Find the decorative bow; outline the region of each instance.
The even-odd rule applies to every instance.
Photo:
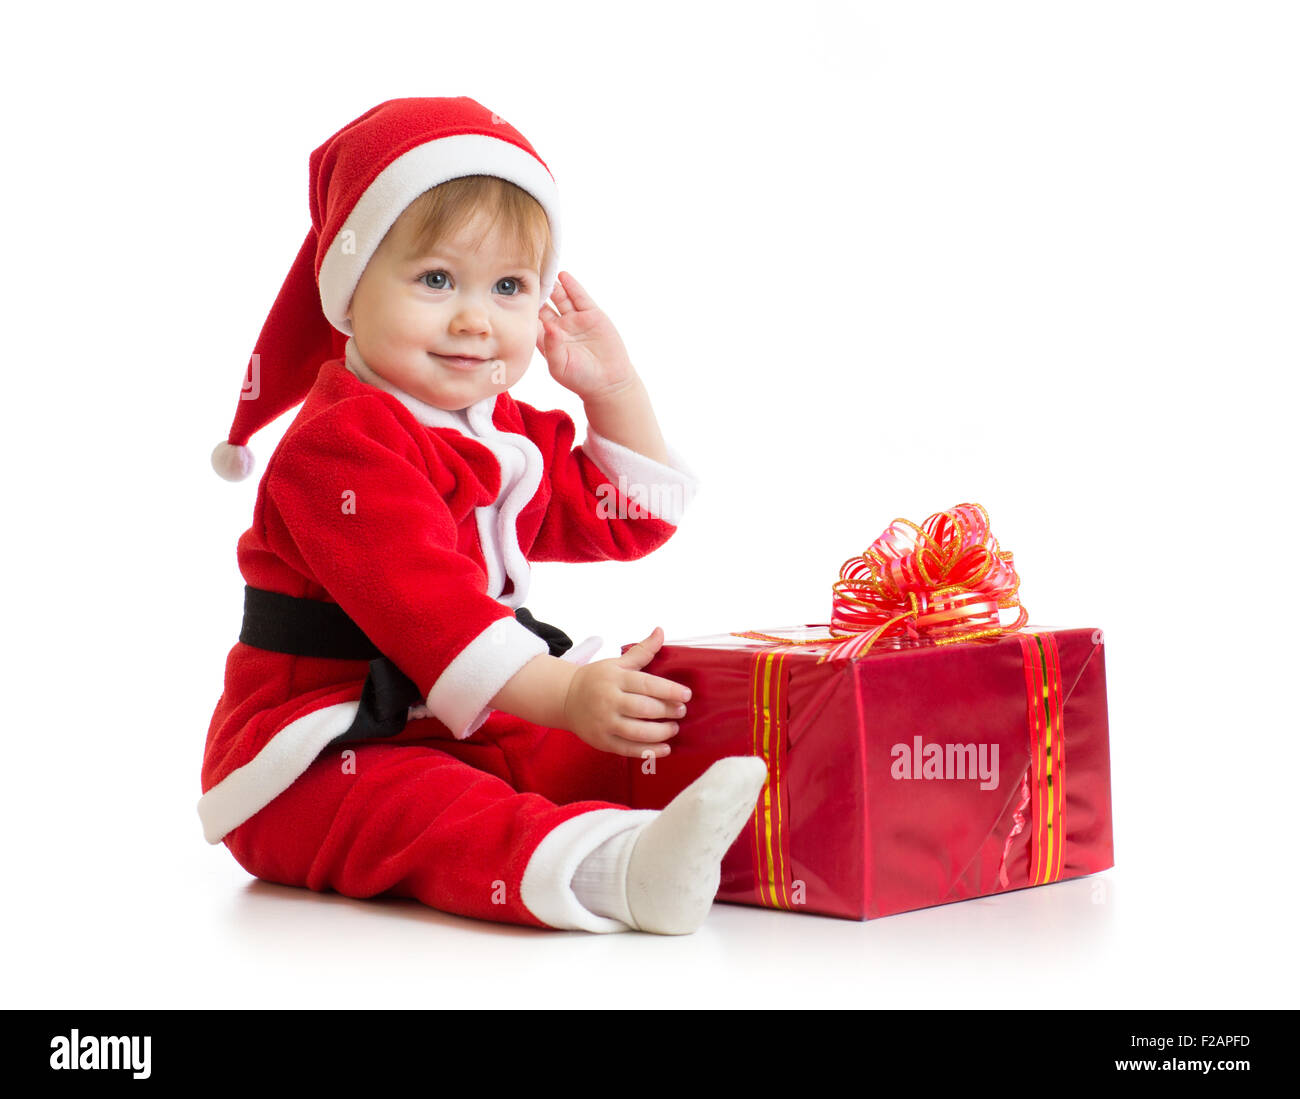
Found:
[[[1001,551],[990,530],[987,513],[981,505],[968,503],[931,515],[921,528],[905,519],[895,519],[864,553],[845,562],[833,587],[832,621],[824,624],[839,642],[817,662],[844,657],[855,659],[865,655],[880,638],[890,633],[939,644],[951,644],[1018,631],[1029,619],[1017,596],[1020,581],[1010,551]],[[792,640],[749,630],[731,635],[789,645],[826,644],[833,638]],[[1017,621],[1008,627],[1000,624],[999,608],[1020,608]]]

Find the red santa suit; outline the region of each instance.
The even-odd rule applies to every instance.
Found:
[[[512,676],[549,646],[512,613],[528,596],[530,561],[633,560],[651,552],[671,536],[699,481],[675,450],[662,465],[589,430],[582,446],[573,447],[574,422],[563,410],[540,411],[502,392],[454,413],[425,404],[369,370],[349,338],[344,358],[327,361],[267,466],[257,492],[253,523],[238,541],[238,567],[250,587],[337,605],[419,689],[422,699],[402,732],[391,740],[327,747],[354,720],[367,670],[367,662],[289,655],[236,642],[226,661],[224,688],[207,736],[199,813],[208,842],[225,844],[258,877],[361,896],[384,893],[417,897],[444,910],[509,922],[597,931],[623,929],[579,904],[568,883],[581,859],[617,832],[654,814],[626,809],[626,759],[592,749],[567,730],[548,729],[492,709],[490,701]],[[564,657],[585,663],[600,646],[600,638],[588,638]]]
[[[595,637],[571,649],[524,613],[529,560],[630,560],[647,554],[670,537],[697,482],[675,452],[661,465],[593,432],[575,449],[573,421],[561,411],[540,412],[502,392],[455,413],[425,405],[368,370],[351,343],[350,300],[370,259],[402,211],[427,190],[457,178],[486,175],[504,180],[537,201],[551,233],[539,275],[540,301],[548,300],[558,274],[562,232],[558,189],[547,165],[517,129],[473,99],[409,97],[385,101],[352,120],[314,150],[309,159],[309,229],[258,337],[228,437],[212,451],[212,468],[229,481],[252,473],[251,435],[301,404],[259,483],[252,524],[238,542],[238,563],[246,583],[244,625],[226,661],[224,689],[207,732],[199,812],[208,842],[223,842],[249,872],[269,880],[363,897],[385,894],[414,897],[438,909],[498,921],[597,931],[623,930],[627,925],[584,908],[571,887],[573,873],[604,841],[654,814],[627,809],[627,759],[591,748],[571,734],[490,709],[495,695],[532,657],[550,652],[582,663],[600,647]]]

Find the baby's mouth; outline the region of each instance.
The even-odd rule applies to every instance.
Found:
[[[457,369],[469,371],[475,370],[490,360],[484,358],[442,355],[432,352],[428,353],[440,361]]]

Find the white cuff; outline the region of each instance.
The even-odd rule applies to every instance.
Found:
[[[326,706],[294,720],[273,735],[250,761],[233,771],[203,794],[197,806],[206,839],[210,844],[220,843],[227,833],[240,825],[286,790],[316,759],[332,740],[350,727],[358,712],[357,701]]]
[[[582,905],[572,887],[572,879],[584,859],[615,834],[647,822],[658,816],[660,811],[610,808],[580,813],[559,824],[546,835],[531,854],[520,884],[521,900],[533,915],[552,928],[603,933],[632,930],[628,925],[619,920],[597,915]]]
[[[580,447],[607,475],[618,481],[617,487],[620,494],[635,502],[642,511],[676,526],[699,487],[699,477],[685,462],[679,453],[665,443],[671,465],[665,465],[600,435],[588,425],[586,437]]]
[[[493,710],[491,701],[504,685],[526,664],[536,656],[550,652],[548,643],[512,616],[498,619],[459,652],[432,687],[426,701],[428,710],[448,727],[458,741],[465,739],[481,726]]]
[[[572,647],[560,656],[560,659],[584,666],[603,647],[603,638],[594,635],[586,638]]]

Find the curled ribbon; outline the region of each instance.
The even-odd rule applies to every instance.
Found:
[[[896,518],[865,552],[845,562],[833,587],[832,620],[826,625],[833,637],[795,640],[753,631],[737,632],[734,636],[792,645],[839,643],[819,658],[819,664],[829,659],[862,657],[887,633],[942,645],[1016,632],[1027,622],[1027,612],[1017,597],[1020,582],[1010,551],[999,550],[983,506],[967,503],[930,516],[922,526]],[[1019,608],[1017,622],[1008,626],[1001,625],[999,609]]]

